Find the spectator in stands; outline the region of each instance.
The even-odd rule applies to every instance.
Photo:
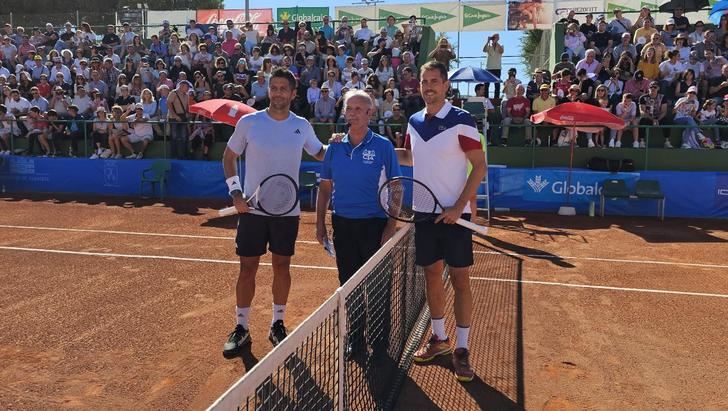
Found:
[[[412,51],[414,58],[418,57],[422,35],[422,27],[418,24],[416,15],[411,15],[408,21],[405,26],[405,34],[404,32],[405,41],[409,49]]]
[[[638,55],[635,46],[630,42],[631,38],[630,33],[622,33],[621,36],[621,43],[614,48],[612,54],[615,61],[618,61],[622,54],[622,53],[626,52],[630,54],[632,60],[635,60]]]
[[[516,77],[517,72],[515,68],[510,68],[507,73],[508,77],[504,82],[503,91],[505,95],[506,99],[509,99],[516,95],[516,90],[517,86],[521,84],[521,81],[518,79]]]
[[[502,67],[502,58],[504,51],[503,45],[499,43],[499,33],[494,33],[493,35],[488,37],[486,43],[483,48],[483,52],[486,53],[487,58],[486,63],[486,69],[500,79]],[[500,82],[496,82],[494,85],[494,98],[498,98],[500,95]],[[485,96],[488,96],[490,84],[485,82]]]
[[[12,154],[10,150],[11,146],[10,138],[21,136],[21,131],[16,122],[16,117],[11,113],[9,113],[7,108],[4,104],[0,104],[0,155],[8,155]]]
[[[325,82],[320,89],[320,97],[314,104],[314,108],[313,110],[315,122],[322,123],[332,123],[331,128],[333,131],[333,124],[336,119],[336,100],[331,95],[331,90]]]
[[[613,46],[613,38],[611,33],[607,32],[607,24],[604,20],[600,20],[597,25],[597,31],[593,33],[589,41],[589,48],[596,50],[598,55],[601,56],[606,53],[609,54]],[[567,58],[568,60],[568,53]]]
[[[396,72],[396,79],[400,81],[404,77],[403,73],[405,69],[409,68],[412,74],[413,72],[416,79],[418,71],[417,66],[416,66],[413,53],[409,51],[407,51],[402,54],[402,63],[397,67]]]
[[[698,55],[698,59],[702,62],[706,60],[705,51],[707,50],[711,50],[714,56],[718,55],[717,51],[718,49],[718,45],[716,41],[715,31],[713,29],[709,29],[705,31],[703,36],[703,40],[699,42],[693,43],[693,49]]]
[[[357,71],[355,71],[351,73],[351,80],[350,80],[343,86],[351,90],[362,90],[365,88],[365,84],[361,81],[360,80],[360,76]]]
[[[24,137],[28,139],[28,155],[34,155],[34,148],[37,140],[41,146],[44,158],[50,155],[53,153],[49,144],[44,136],[48,127],[46,119],[37,107],[31,107],[27,110],[23,123],[22,121],[23,127],[20,129],[24,132]],[[15,114],[16,119],[20,117]],[[50,110],[49,114],[54,111]]]
[[[386,47],[386,40],[379,38],[378,41],[373,49],[367,53],[367,57],[371,60],[372,66],[376,67],[379,63],[380,59],[382,58],[391,56],[391,50]]]
[[[656,55],[655,46],[649,46],[642,50],[644,54],[642,59],[639,62],[637,68],[638,70],[643,72],[645,78],[649,80],[658,80],[660,74],[659,65],[659,61]]]
[[[651,41],[653,35],[658,32],[656,28],[654,28],[654,22],[650,19],[644,19],[642,27],[638,28],[634,33],[634,41],[636,45],[636,50],[639,56],[641,52],[644,45]]]
[[[556,99],[551,94],[549,85],[543,82],[538,89],[539,95],[533,99],[531,114],[536,114],[547,110],[556,106],[557,104]],[[545,132],[547,136],[551,134],[553,139],[555,139],[559,129],[553,128],[546,128],[542,127],[536,130],[537,134],[535,141],[536,146],[541,146],[541,139],[539,136],[540,132]]]
[[[672,49],[674,45],[674,40],[678,33],[675,29],[675,22],[673,18],[668,18],[660,34],[662,41],[668,49]]]
[[[94,114],[92,110],[91,104],[91,100],[90,96],[86,92],[86,88],[82,86],[78,86],[76,91],[76,95],[72,98],[72,105],[76,107],[77,115],[83,120],[92,118]]]
[[[675,24],[675,29],[680,32],[688,32],[690,27],[690,23],[688,19],[684,15],[684,7],[677,5],[673,10],[673,16],[672,18]]]
[[[723,149],[728,149],[728,127],[721,127],[715,132],[718,134],[714,134],[714,138],[716,141],[716,145]],[[718,107],[718,111],[717,120],[715,124],[718,125],[724,126],[728,125],[728,104],[724,103],[724,104]]]
[[[327,77],[322,87],[323,88],[325,86],[329,88],[331,95],[329,96],[337,100],[341,97],[342,84],[337,80],[337,73],[333,70],[329,70],[327,73]]]
[[[327,15],[322,17],[322,26],[318,29],[324,33],[324,35],[325,39],[330,42],[333,40],[334,34],[334,30],[332,26],[330,24],[330,16]]]
[[[641,8],[638,16],[632,26],[630,31],[636,32],[638,30],[644,26],[644,20],[650,20],[654,23],[654,19],[651,15],[651,9],[645,5],[641,7]],[[638,37],[636,33],[635,34],[635,38]],[[646,40],[649,41],[649,38]]]
[[[133,114],[121,118],[128,122],[128,133],[121,137],[121,144],[131,153],[125,158],[130,159],[142,159],[149,144],[153,139],[153,129],[151,124],[149,123],[150,119],[148,115],[144,114],[144,105],[138,102],[134,107]],[[135,152],[133,144],[142,143],[141,148],[139,152]]]
[[[596,77],[597,73],[601,72],[601,64],[596,58],[596,50],[590,49],[585,52],[585,58],[579,61],[576,65],[577,75],[579,70],[583,69],[586,71],[587,75],[591,75],[591,77]]]
[[[651,81],[649,88],[649,92],[639,98],[639,106],[640,116],[638,122],[639,125],[648,126],[658,126],[666,124],[668,112],[667,107],[667,102],[663,95],[659,93],[659,83],[656,81]],[[645,142],[645,137],[646,129],[640,129],[640,142]],[[664,148],[672,148],[669,138],[665,139]]]
[[[618,38],[624,33],[628,33],[632,25],[630,20],[623,16],[623,11],[617,7],[613,12],[615,17],[609,22],[608,30],[614,37]]]
[[[351,45],[353,40],[354,36],[353,28],[348,24],[348,17],[343,16],[337,29],[335,33],[335,40],[338,44],[342,45],[347,46]]]
[[[531,145],[532,132],[530,119],[531,109],[531,102],[524,96],[525,92],[525,87],[521,84],[517,84],[515,91],[515,95],[507,100],[505,106],[506,108],[504,117],[502,122],[503,126],[502,141],[502,145],[506,146],[508,141],[510,126],[512,124],[520,124],[525,125],[526,145]]]
[[[685,64],[686,69],[691,69],[696,73],[696,78],[701,79],[705,78],[704,65],[698,59],[698,55],[696,51],[691,51],[687,60]]]
[[[570,59],[580,59],[584,58],[585,50],[584,46],[587,40],[583,33],[580,32],[576,23],[572,23],[567,27],[564,39],[565,53],[567,53]]]
[[[585,37],[589,40],[594,33],[598,30],[596,26],[593,21],[593,14],[588,12],[585,16],[586,21],[579,26],[579,31],[583,33]]]
[[[370,46],[370,42],[374,36],[373,32],[368,26],[368,22],[366,18],[362,18],[360,21],[360,27],[354,34],[354,45],[358,46],[363,48],[364,53],[368,52]]]
[[[576,72],[576,69],[574,63],[570,61],[569,54],[567,53],[562,53],[560,57],[560,62],[555,65],[553,71],[554,73],[558,73],[563,71],[564,69],[568,69],[572,73]]]
[[[172,35],[173,35],[173,31],[171,30],[169,21],[165,19],[165,20],[162,21],[162,28],[158,33],[160,39],[163,43],[168,44],[170,43]]]
[[[615,68],[611,71],[611,75],[608,80],[604,82],[604,85],[607,89],[607,95],[611,103],[615,105],[619,102],[622,96],[624,87],[624,82],[620,79],[621,75],[621,71],[619,68]]]
[[[31,106],[35,106],[40,108],[41,112],[45,112],[48,110],[49,104],[48,100],[41,96],[38,87],[33,86],[30,90],[31,99],[29,102]]]
[[[622,95],[622,101],[616,104],[615,113],[617,116],[623,119],[628,127],[637,125],[637,116],[636,118],[637,107],[631,94],[627,93]],[[621,141],[623,130],[611,130],[611,137],[608,145],[611,148],[615,147],[619,149],[622,145]],[[633,127],[632,129],[633,141],[633,146],[636,144],[635,148],[639,148],[639,140],[638,129]]]
[[[389,79],[394,77],[394,71],[389,62],[389,58],[383,55],[380,59],[374,74],[378,79],[381,84],[386,84],[389,80]]]
[[[583,67],[577,71],[576,79],[578,83],[575,85],[587,96],[592,96],[594,88],[596,84],[592,78],[596,77],[594,75],[590,76]]]
[[[672,99],[674,96],[674,90],[675,84],[679,79],[680,73],[685,70],[684,64],[681,63],[678,59],[679,53],[673,49],[667,53],[668,60],[663,61],[659,66],[660,72],[660,79],[661,89],[668,99]]]
[[[161,41],[157,35],[151,35],[151,43],[149,47],[149,56],[153,61],[157,61],[159,58],[164,64],[164,60],[168,54],[168,48],[166,44]]]
[[[181,159],[186,159],[188,155],[188,141],[187,124],[189,109],[189,93],[192,85],[187,81],[180,81],[175,90],[170,93],[167,100],[168,110],[168,119],[170,123],[172,143],[174,158]]]
[[[370,66],[369,67],[369,62],[367,58],[362,58],[360,62],[361,68],[356,71],[359,75],[360,80],[365,83],[370,76],[374,74],[374,72]]]
[[[625,51],[621,55],[615,66],[616,69],[619,69],[620,73],[620,79],[624,82],[630,79],[635,71],[635,66],[632,58],[630,54]]]
[[[260,110],[268,106],[268,86],[265,75],[264,71],[259,71],[257,74],[257,81],[251,85],[251,96],[255,101],[253,107]]]
[[[674,99],[685,97],[688,89],[693,86],[697,87],[697,81],[695,73],[692,69],[687,69],[678,75],[678,80],[675,84],[674,95],[673,93]]]
[[[188,26],[185,31],[186,37],[189,37],[188,38],[193,34],[195,34],[198,38],[203,36],[204,34],[202,30],[198,27],[196,21],[193,19],[191,19]]]
[[[413,77],[413,71],[407,67],[403,72],[403,77],[399,84],[400,96],[400,103],[405,112],[405,116],[408,118],[413,114],[421,109],[423,102],[419,89],[419,81]]]
[[[695,23],[694,27],[694,31],[689,33],[688,37],[689,39],[689,45],[694,46],[699,43],[704,41],[704,22],[700,20]]]
[[[644,58],[646,53],[646,51],[649,47],[653,47],[655,49],[655,53],[658,63],[661,63],[665,57],[668,50],[665,44],[663,43],[662,38],[659,33],[652,34],[652,40],[643,47],[641,57]]]
[[[549,86],[547,81],[545,80],[543,72],[539,69],[534,72],[532,80],[528,84],[526,88],[526,96],[532,101],[540,96],[540,86],[545,84]],[[476,95],[477,93],[477,85],[476,87]]]
[[[289,22],[286,18],[282,22],[282,27],[279,31],[277,35],[277,39],[280,44],[294,44],[296,37],[296,32],[289,27]]]
[[[632,94],[635,99],[639,102],[641,97],[649,92],[650,80],[644,78],[644,73],[640,70],[636,70],[632,78],[625,82],[624,87],[624,92]]]
[[[699,108],[699,102],[697,96],[697,87],[693,86],[688,91],[686,96],[679,99],[675,102],[674,109],[675,114],[674,123],[687,126],[682,134],[682,148],[691,148],[712,147],[712,142],[704,136],[698,127],[695,121],[695,117]]]

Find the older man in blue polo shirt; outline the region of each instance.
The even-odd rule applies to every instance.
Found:
[[[317,202],[317,239],[322,245],[327,235],[325,219],[330,201],[333,197],[333,213],[332,217],[333,237],[340,283],[344,283],[394,234],[396,221],[388,218],[379,206],[378,191],[385,178],[390,178],[401,175],[400,169],[393,145],[387,138],[374,133],[368,127],[369,119],[372,113],[376,109],[370,96],[363,91],[358,90],[347,93],[344,105],[346,119],[350,126],[349,131],[340,142],[331,144],[324,158]]]

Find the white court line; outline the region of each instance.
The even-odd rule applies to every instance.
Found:
[[[663,265],[682,266],[706,268],[728,268],[728,265],[684,262],[674,261],[645,260],[621,259],[590,257],[563,256],[546,254],[522,254],[504,251],[482,251],[474,250],[474,254],[485,254],[506,255],[516,257],[524,257],[555,260],[564,259],[594,261],[621,263],[648,264],[657,265]]]
[[[180,257],[171,256],[149,255],[126,254],[93,252],[46,249],[20,247],[0,246],[0,250],[19,251],[59,254],[64,254],[90,256],[113,257],[143,259],[155,259],[181,261],[226,264],[239,264],[240,262],[236,260],[226,260],[198,258]],[[291,264],[293,268],[313,269],[328,270],[337,270],[336,267],[315,266]],[[271,263],[260,262],[261,265],[271,266]]]
[[[595,289],[646,293],[667,294],[676,295],[682,295],[708,297],[723,298],[728,298],[728,294],[721,294],[694,292],[667,290],[632,288],[582,284],[575,284],[543,281],[521,280],[495,278],[479,277],[471,277],[472,280],[486,281],[503,282],[517,283],[541,285],[556,286],[575,288],[580,288]]]
[[[234,240],[236,237],[213,236],[199,235],[179,234],[163,233],[141,232],[125,231],[107,230],[85,229],[72,228],[50,227],[23,226],[11,225],[0,225],[1,228],[37,230],[56,231],[77,232],[100,233],[107,234],[129,235],[146,236],[173,237],[180,238],[203,239]],[[318,244],[317,241],[298,240],[297,243],[314,244]]]
[[[561,259],[595,261],[621,263],[646,264],[657,265],[678,266],[682,266],[706,268],[728,268],[728,265],[697,263],[650,260],[616,259],[609,258],[589,257],[564,256],[545,254],[522,254],[504,251],[479,251],[475,250],[474,253],[479,254],[501,254],[516,257],[524,257],[556,260]],[[54,231],[80,232],[127,235],[169,237],[199,239],[234,240],[234,237],[214,236],[162,233],[125,231],[86,229],[53,227],[22,226],[16,225],[4,225],[0,224],[0,228]],[[297,240],[296,243],[307,244],[318,244],[318,241],[302,240]]]

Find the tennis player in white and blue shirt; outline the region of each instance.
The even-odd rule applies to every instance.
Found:
[[[372,113],[376,108],[370,96],[364,91],[357,90],[347,93],[344,104],[345,116],[350,129],[340,142],[330,144],[326,153],[322,167],[316,214],[317,239],[322,245],[327,234],[325,218],[331,199],[333,203],[332,223],[333,239],[340,284],[344,284],[395,232],[396,220],[388,218],[380,206],[378,195],[379,188],[386,180],[401,175],[400,169],[392,143],[385,137],[374,133],[367,127]]]
[[[268,84],[270,105],[267,109],[246,115],[239,120],[226,148],[223,159],[226,182],[235,207],[240,214],[236,239],[236,252],[240,259],[240,270],[236,287],[236,326],[224,345],[223,355],[227,357],[237,354],[241,348],[251,342],[249,330],[250,307],[255,293],[255,278],[261,256],[270,250],[272,255],[273,281],[272,285],[273,303],[273,315],[269,338],[274,346],[281,342],[287,335],[283,321],[291,283],[290,270],[291,257],[294,253],[299,223],[300,210],[298,206],[288,214],[278,217],[268,216],[248,207],[244,199],[250,197],[265,178],[274,174],[285,174],[298,181],[302,149],[318,160],[323,160],[325,148],[316,136],[312,127],[308,121],[290,112],[290,105],[296,94],[296,80],[292,73],[285,69],[275,69]],[[237,158],[245,154],[244,186],[240,182],[237,167]]]
[[[442,355],[453,354],[452,362],[457,379],[462,382],[473,381],[474,373],[469,361],[468,341],[472,314],[472,294],[470,289],[469,270],[473,262],[472,237],[470,230],[455,223],[458,218],[470,219],[470,200],[474,197],[487,169],[479,136],[473,117],[467,112],[450,104],[445,98],[450,87],[447,67],[438,61],[429,61],[421,67],[420,90],[426,105],[425,109],[412,115],[409,119],[404,150],[397,150],[398,157],[403,165],[412,165],[414,178],[429,187],[444,207],[434,220],[415,223],[415,263],[423,267],[425,273],[428,305],[431,313],[432,336],[413,358],[416,363],[426,363]],[[445,329],[445,293],[442,277],[445,262],[448,266],[450,279],[453,285],[456,326],[456,344],[454,352]],[[468,163],[472,164],[472,171],[468,176]]]

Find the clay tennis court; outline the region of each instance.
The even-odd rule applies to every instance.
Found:
[[[476,268],[471,276],[476,309],[470,347],[477,378],[470,384],[456,383],[446,359],[411,368],[396,406],[400,409],[621,409],[725,409],[728,405],[726,388],[728,313],[728,222],[722,221],[609,217],[604,219],[529,213],[493,216],[489,238],[476,240]],[[225,203],[180,201],[161,203],[115,199],[9,195],[0,196],[0,382],[0,404],[7,409],[198,409],[206,407],[271,349],[267,336],[271,312],[271,266],[263,265],[259,270],[251,324],[252,351],[239,359],[225,360],[220,351],[234,320],[234,282],[238,269],[233,250],[234,220],[214,218],[214,211]],[[286,322],[292,329],[330,295],[338,285],[334,262],[315,241],[313,212],[302,216]]]

